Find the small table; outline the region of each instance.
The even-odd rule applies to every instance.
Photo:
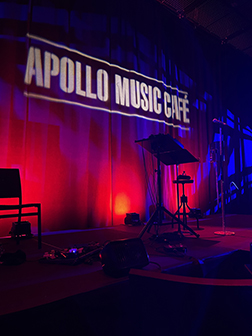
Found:
[[[193,213],[192,209],[189,207],[188,202],[188,198],[185,194],[184,187],[185,184],[191,184],[195,181],[191,179],[186,179],[180,178],[178,179],[173,181],[174,184],[182,184],[182,189],[183,193],[180,199],[181,199],[181,204],[179,205],[178,203],[178,209],[175,214],[176,216],[177,214],[179,219],[180,215],[180,210],[182,207],[183,213],[182,211],[183,219],[183,224],[187,225],[187,215],[190,215],[188,214]],[[194,215],[197,221],[197,229],[199,229],[199,219],[197,215]],[[188,212],[187,213],[186,208],[188,208],[190,212]]]

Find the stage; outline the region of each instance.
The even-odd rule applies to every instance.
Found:
[[[99,260],[90,258],[89,263],[82,262],[74,265],[51,263],[41,263],[44,253],[53,250],[68,248],[83,244],[98,243],[103,246],[104,242],[137,237],[144,226],[121,225],[114,227],[77,231],[58,232],[42,235],[42,249],[38,250],[36,236],[30,239],[21,239],[18,246],[13,238],[4,238],[0,239],[1,248],[7,253],[13,253],[19,249],[26,254],[26,261],[19,265],[6,266],[1,264],[0,288],[1,300],[0,310],[1,318],[1,326],[8,326],[10,333],[15,332],[33,334],[35,328],[42,330],[48,334],[68,334],[72,331],[76,335],[93,335],[104,334],[117,335],[136,334],[134,328],[138,322],[138,318],[131,306],[132,302],[128,276],[116,278],[104,274]],[[188,220],[188,225],[199,234],[199,238],[185,231],[179,243],[185,248],[185,252],[178,251],[172,252],[167,251],[167,245],[175,245],[176,241],[172,241],[173,234],[177,228],[177,224],[162,226],[159,230],[160,237],[164,232],[171,241],[154,239],[152,229],[150,233],[146,232],[142,238],[150,261],[149,265],[143,268],[143,272],[159,274],[164,270],[193,261],[199,261],[205,258],[219,255],[236,250],[244,250],[249,251],[252,240],[252,215],[226,215],[226,230],[234,232],[231,236],[218,236],[214,232],[222,230],[220,215],[214,215],[199,220],[199,231],[193,218]]]

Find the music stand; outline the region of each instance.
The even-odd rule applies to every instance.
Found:
[[[190,233],[195,235],[198,239],[199,235],[186,225],[178,218],[163,206],[162,200],[161,177],[161,168],[160,163],[162,162],[166,165],[171,165],[190,162],[194,162],[198,161],[194,156],[184,149],[182,144],[168,134],[160,134],[156,135],[152,135],[146,139],[138,140],[134,141],[139,144],[157,158],[157,175],[158,197],[158,201],[154,212],[138,236],[140,239],[148,228],[148,232],[154,223],[154,220],[157,215],[158,221],[157,223],[158,227],[162,225],[162,216],[164,212],[176,221],[179,225],[179,232],[182,234],[180,230],[180,225],[187,229]],[[193,159],[195,161],[189,161]]]
[[[221,180],[220,178],[221,188],[221,203],[222,223],[222,231],[217,231],[213,233],[217,235],[230,236],[235,234],[235,232],[231,231],[226,231],[225,209],[225,204],[224,185],[225,180],[224,175],[224,159],[223,150],[222,135],[223,133],[222,128],[230,128],[227,124],[223,122],[213,118],[213,122],[218,124],[219,126],[219,164],[220,174]]]

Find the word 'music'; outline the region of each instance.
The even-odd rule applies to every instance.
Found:
[[[170,88],[170,93],[163,89],[163,85],[155,85],[154,80],[142,81],[141,75],[131,74],[132,79],[128,77],[129,72],[119,74],[114,71],[110,71],[112,67],[106,70],[101,68],[98,62],[74,60],[68,57],[64,56],[60,58],[55,54],[48,51],[43,52],[38,48],[31,46],[29,49],[24,81],[26,85],[34,84],[36,87],[50,90],[54,90],[56,84],[65,94],[75,94],[79,101],[84,99],[86,103],[91,100],[97,100],[104,103],[109,102],[124,109],[132,107],[143,112],[152,112],[156,115],[164,114],[164,118],[175,119],[186,123],[190,123],[189,115],[189,101],[185,92],[181,97],[178,93],[178,90],[172,94],[173,89]],[[111,97],[115,99],[111,102]]]

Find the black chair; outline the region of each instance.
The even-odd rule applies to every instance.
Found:
[[[29,216],[37,216],[38,224],[38,248],[41,248],[41,203],[36,203],[22,204],[22,196],[21,183],[19,169],[12,169],[0,168],[0,198],[5,199],[18,198],[18,204],[14,204],[2,205],[0,203],[0,212],[2,211],[6,212],[4,214],[0,215],[0,219],[5,218],[11,218],[16,217],[18,218],[17,225],[17,232],[20,232],[21,224],[21,218]],[[26,208],[37,208],[32,212],[23,212],[22,210]],[[17,234],[17,243],[19,243],[19,234]],[[18,210],[18,212],[13,212],[13,210]]]

